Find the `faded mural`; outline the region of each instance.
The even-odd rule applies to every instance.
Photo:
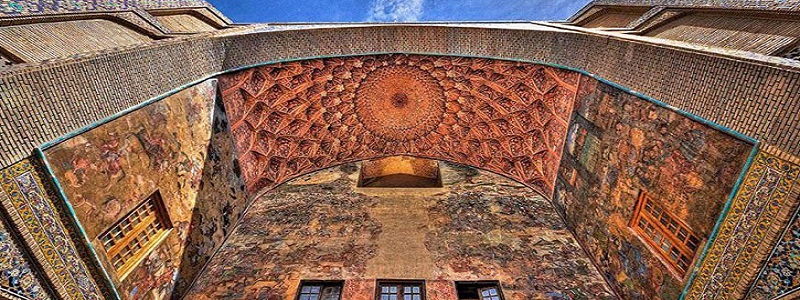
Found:
[[[507,299],[517,300],[540,299],[613,299],[613,295],[603,279],[567,229],[550,203],[523,185],[493,174],[463,166],[441,163],[444,188],[406,189],[355,188],[359,173],[357,165],[347,164],[299,177],[257,198],[238,227],[189,292],[187,299],[293,299],[300,279],[346,279],[343,300],[374,300],[375,278],[425,279],[428,300],[456,300],[453,280],[500,280]]]
[[[88,236],[100,254],[101,260],[111,274],[122,297],[126,299],[168,299],[173,293],[174,287],[183,288],[189,285],[204,263],[220,244],[225,234],[236,220],[246,204],[246,198],[231,153],[231,141],[226,129],[226,121],[221,111],[215,109],[216,80],[209,80],[67,140],[45,151],[52,167]],[[159,191],[164,201],[173,228],[165,240],[160,243],[122,282],[108,261],[98,236],[155,191]],[[176,298],[182,291],[176,290]]]
[[[753,145],[587,77],[583,76],[560,169],[556,193],[554,197],[557,208],[562,212],[579,241],[592,256],[604,275],[625,299],[677,299],[689,275],[679,277],[670,271],[628,227],[640,191],[645,191],[660,204],[682,220],[703,239],[708,238],[730,194]]]
[[[220,77],[220,84],[248,191],[254,193],[270,188],[296,176],[346,162],[403,154],[440,159],[472,165],[503,174],[524,183],[544,195],[551,196],[580,73],[528,63],[472,58],[397,54],[308,60],[270,65],[245,70]]]

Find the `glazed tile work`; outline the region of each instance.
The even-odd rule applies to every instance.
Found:
[[[146,8],[146,9],[161,8],[194,7],[209,6],[204,0],[95,0],[54,0],[44,1],[22,0],[0,0],[0,17],[9,17],[31,15],[63,13],[119,11]]]
[[[293,299],[301,279],[344,279],[343,300],[373,300],[376,278],[425,279],[429,300],[457,300],[453,280],[500,280],[507,299],[519,300],[540,299],[613,299],[609,288],[574,239],[548,201],[523,185],[493,174],[464,166],[441,163],[444,188],[430,189],[361,189],[355,187],[359,172],[356,164],[346,164],[299,177],[257,198],[227,242],[211,262],[187,295],[186,299]]]
[[[30,160],[24,160],[0,172],[0,183],[3,193],[1,199],[4,209],[8,212],[11,224],[21,232],[27,246],[41,265],[59,297],[66,299],[105,299],[108,295],[101,285],[103,280],[98,271],[84,263],[91,260],[86,248],[81,244],[76,245],[75,241],[82,241],[76,230],[68,220],[62,202],[57,197],[50,184],[45,184],[42,178],[47,178],[38,162]]]
[[[220,77],[220,84],[248,191],[254,193],[274,186],[295,176],[345,162],[402,154],[440,159],[473,165],[506,175],[526,184],[544,195],[551,195],[579,77],[579,73],[528,63],[457,57],[409,55],[397,54],[309,60],[256,67]]]
[[[180,289],[188,285],[210,255],[214,252],[245,205],[246,198],[231,153],[231,141],[226,132],[226,121],[221,111],[215,109],[216,80],[208,80],[67,140],[45,151],[51,166],[87,235],[98,250],[99,257],[115,282],[120,295],[125,299],[168,299],[177,285]],[[109,262],[98,236],[120,219],[155,191],[159,191],[173,226],[166,238],[123,281]]]
[[[748,294],[748,299],[772,299],[796,293],[800,288],[800,250],[800,214],[795,214],[792,221],[766,263],[760,275],[755,282],[753,287]]]
[[[730,212],[722,224],[717,240],[708,251],[707,259],[698,272],[697,281],[704,284],[693,284],[687,296],[693,299],[725,299],[732,296],[743,279],[740,275],[751,270],[754,257],[751,253],[758,253],[759,248],[773,246],[764,244],[765,237],[773,223],[777,221],[780,208],[788,201],[791,189],[800,175],[800,166],[786,162],[763,152],[759,152],[733,202]],[[747,297],[754,299],[773,299],[797,287],[793,274],[798,270],[792,254],[797,252],[793,245],[797,241],[793,239],[793,227],[789,227],[789,231],[783,237],[768,260],[755,286]]]
[[[659,204],[683,221],[702,239],[708,238],[728,198],[753,146],[712,128],[588,78],[582,78],[578,98],[559,173],[558,187],[554,197],[557,208],[562,212],[579,241],[591,255],[606,278],[624,299],[677,299],[681,293],[687,277],[678,278],[678,273],[672,273],[628,227],[640,191],[646,191]]]
[[[42,300],[53,299],[47,289],[46,283],[41,279],[42,274],[34,269],[31,260],[24,252],[21,242],[14,237],[11,232],[5,216],[0,212],[0,298]]]

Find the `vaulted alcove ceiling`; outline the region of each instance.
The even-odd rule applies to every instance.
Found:
[[[397,54],[309,60],[258,67],[219,77],[223,101],[226,107],[248,190],[254,193],[301,174],[346,162],[392,155],[407,155],[434,158],[472,165],[506,175],[526,184],[546,197],[552,196],[556,169],[560,160],[572,108],[578,88],[579,73],[528,63],[472,58]]]

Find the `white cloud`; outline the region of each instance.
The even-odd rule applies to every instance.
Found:
[[[369,16],[367,21],[378,22],[399,22],[418,21],[422,13],[424,0],[374,0],[371,6]]]

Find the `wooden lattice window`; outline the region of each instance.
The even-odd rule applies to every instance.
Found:
[[[300,300],[341,300],[341,293],[343,286],[343,281],[302,281],[299,289],[297,299]]]
[[[109,260],[114,267],[121,281],[165,238],[171,228],[171,224],[160,194],[157,190],[110,228],[99,236]]]
[[[698,236],[683,222],[653,200],[645,191],[641,191],[634,215],[629,225],[654,249],[662,260],[680,276],[684,276],[690,267],[700,243]]]
[[[379,281],[376,298],[378,300],[424,300],[425,298],[424,283],[420,281]]]

